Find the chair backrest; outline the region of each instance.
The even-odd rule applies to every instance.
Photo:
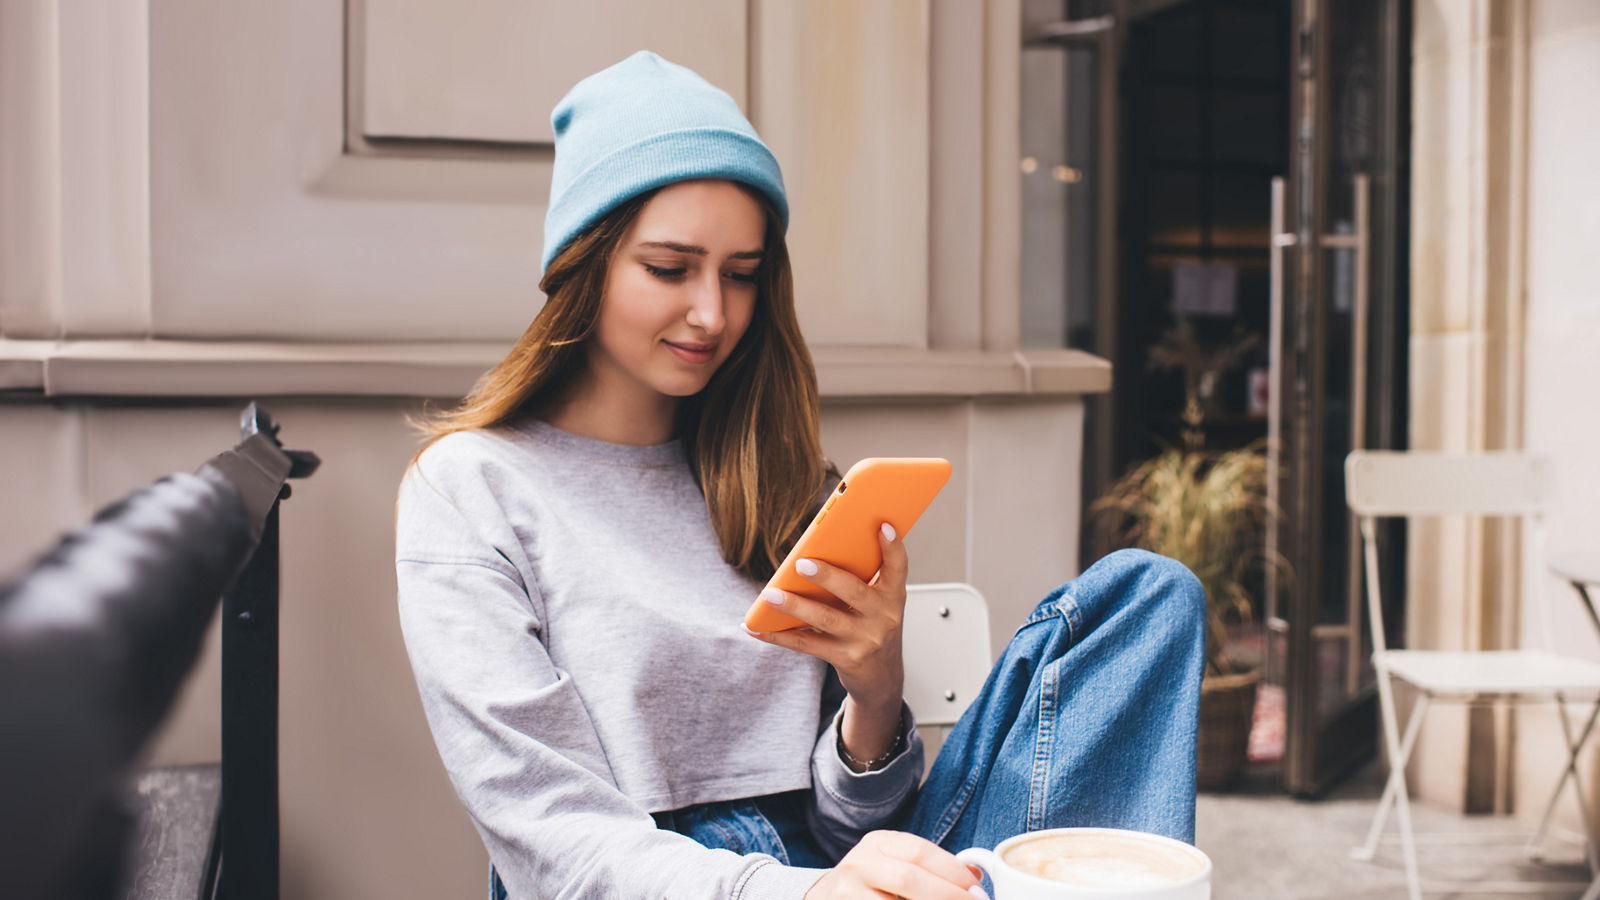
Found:
[[[980,690],[989,673],[991,663],[988,609],[983,596],[970,585],[951,583],[908,586],[903,635],[903,651],[906,674],[904,695],[919,725],[953,725]]]
[[[1460,454],[1388,451],[1353,451],[1346,459],[1346,498],[1352,512],[1365,516],[1476,515],[1526,515],[1541,512],[1547,496],[1547,461],[1540,457],[1516,453]]]
[[[1382,620],[1375,518],[1395,516],[1474,516],[1529,517],[1537,524],[1545,505],[1548,490],[1547,461],[1539,456],[1506,452],[1475,454],[1356,450],[1346,458],[1346,499],[1351,510],[1361,518],[1370,628],[1376,660],[1387,650]],[[1549,629],[1541,607],[1538,615],[1541,631]]]

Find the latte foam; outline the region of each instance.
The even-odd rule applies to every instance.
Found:
[[[1002,858],[1008,865],[1030,875],[1074,886],[1105,888],[1135,888],[1159,886],[1185,880],[1201,872],[1205,866],[1198,858],[1173,847],[1132,837],[1108,835],[1056,835],[1029,840],[1007,849]]]

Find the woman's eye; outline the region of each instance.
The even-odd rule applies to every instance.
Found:
[[[644,268],[651,274],[656,277],[664,279],[675,279],[685,274],[686,269],[681,267],[677,268],[667,268],[659,267],[648,264],[644,264]]]
[[[729,272],[728,277],[741,283],[752,284],[756,283],[757,277],[755,273],[735,272]]]

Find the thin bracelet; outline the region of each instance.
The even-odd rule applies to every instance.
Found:
[[[862,761],[850,754],[842,738],[842,729],[836,729],[836,740],[837,750],[842,760],[853,770],[859,769],[858,774],[882,769],[904,749],[906,738],[906,730],[902,719],[897,730],[895,739],[890,748],[883,754],[869,761]]]

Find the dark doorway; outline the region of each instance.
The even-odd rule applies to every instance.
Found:
[[[1150,369],[1151,350],[1183,322],[1201,347],[1247,346],[1211,385],[1200,437],[1207,450],[1225,450],[1270,440],[1279,521],[1268,543],[1285,565],[1253,585],[1259,654],[1283,715],[1282,782],[1297,795],[1317,795],[1373,752],[1376,717],[1359,579],[1352,578],[1355,544],[1343,494],[1343,457],[1354,447],[1405,447],[1410,0],[1190,0],[1143,6],[1149,14],[1124,20],[1120,63],[1116,291],[1112,319],[1114,381],[1104,462],[1087,470],[1086,495],[1097,496],[1111,477],[1185,439],[1183,373]],[[1403,548],[1403,536],[1389,532],[1386,553]],[[1399,583],[1385,586],[1387,597],[1402,597]]]
[[[1183,318],[1191,324],[1200,343],[1213,347],[1240,334],[1255,336],[1255,345],[1234,368],[1221,373],[1204,424],[1205,447],[1215,450],[1241,446],[1266,438],[1268,416],[1263,404],[1251,402],[1251,379],[1265,376],[1269,325],[1269,201],[1271,180],[1287,170],[1289,100],[1289,8],[1282,0],[1189,0],[1130,24],[1122,81],[1123,113],[1120,280],[1114,367],[1115,440],[1114,473],[1180,442],[1185,394],[1181,372],[1149,370],[1150,349]]]

